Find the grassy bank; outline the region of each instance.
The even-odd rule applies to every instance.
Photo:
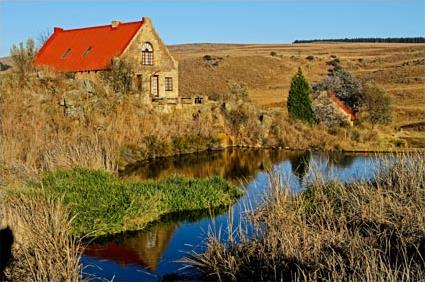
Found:
[[[253,239],[244,239],[222,242],[218,235],[209,238],[207,251],[203,254],[196,254],[187,261],[200,269],[204,274],[220,280],[275,281],[303,280],[360,281],[415,281],[423,279],[425,274],[425,162],[423,154],[399,156],[395,162],[391,161],[381,165],[380,169],[370,181],[364,181],[347,184],[337,181],[325,182],[318,176],[302,194],[293,195],[286,184],[278,176],[271,176],[270,193],[265,204],[253,213],[249,219],[256,226],[257,236]]]
[[[71,216],[75,217],[73,223],[72,234],[94,236],[109,234],[130,230],[140,229],[164,215],[184,211],[190,211],[221,207],[232,204],[235,199],[242,194],[242,190],[219,177],[204,179],[189,180],[177,177],[160,180],[132,181],[123,181],[108,172],[83,169],[75,169],[47,173],[42,179],[41,184],[36,185],[46,194],[56,197],[63,197],[64,204],[69,207]]]
[[[0,209],[0,228],[9,226],[13,232],[14,242],[12,253],[13,257],[8,266],[6,267],[4,281],[82,281],[82,268],[80,264],[81,246],[80,241],[70,236],[72,221],[69,217],[69,210],[63,206],[62,202],[40,194],[27,194],[28,187],[23,187],[24,192],[18,192],[19,189],[15,188],[12,195],[0,195],[1,202]]]

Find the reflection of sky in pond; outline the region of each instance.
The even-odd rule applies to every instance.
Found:
[[[148,168],[154,168],[156,177],[162,177],[173,174],[192,175],[203,177],[214,175],[220,175],[240,183],[242,177],[245,181],[246,194],[232,207],[233,221],[233,226],[238,226],[247,207],[254,207],[261,203],[268,186],[268,172],[274,172],[288,182],[293,192],[301,192],[304,185],[313,179],[312,171],[319,171],[325,180],[337,178],[343,181],[350,181],[354,179],[370,179],[383,156],[375,155],[351,155],[339,153],[332,154],[315,152],[311,153],[299,152],[247,150],[232,150],[221,152],[215,152],[212,157],[205,155],[197,155],[195,161],[191,161],[190,156],[186,156],[182,159],[167,159],[157,165],[150,163]],[[209,232],[221,232],[223,241],[227,238],[227,229],[229,214],[225,212],[212,218],[204,214],[192,216],[188,222],[189,217],[174,220],[169,224],[157,223],[149,230],[116,236],[111,240],[93,246],[91,254],[82,257],[82,261],[85,267],[84,272],[90,275],[96,275],[116,281],[159,281],[163,275],[173,273],[183,274],[194,270],[187,269],[181,270],[184,265],[175,261],[192,251],[202,252],[204,248],[204,243]],[[143,178],[152,173],[147,169],[140,167],[132,170],[133,176]],[[244,224],[248,231],[252,231],[251,226]]]

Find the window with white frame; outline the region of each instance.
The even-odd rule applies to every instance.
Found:
[[[145,42],[142,46],[142,64],[145,65],[153,65],[153,59],[154,61],[153,54],[153,49],[152,45],[148,42]]]
[[[165,91],[172,91],[173,89],[173,78],[171,77],[165,77]]]

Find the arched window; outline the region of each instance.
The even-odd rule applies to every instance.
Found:
[[[145,65],[153,65],[153,48],[151,44],[147,42],[145,42],[142,46],[142,64]]]

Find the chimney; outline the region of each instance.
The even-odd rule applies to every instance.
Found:
[[[54,33],[60,32],[63,31],[63,28],[58,27],[54,27]]]
[[[119,21],[113,20],[111,24],[112,28],[116,28],[122,23]]]
[[[142,17],[143,24],[144,22],[146,24],[147,23],[151,24],[151,21],[149,17],[143,16],[145,17]]]

